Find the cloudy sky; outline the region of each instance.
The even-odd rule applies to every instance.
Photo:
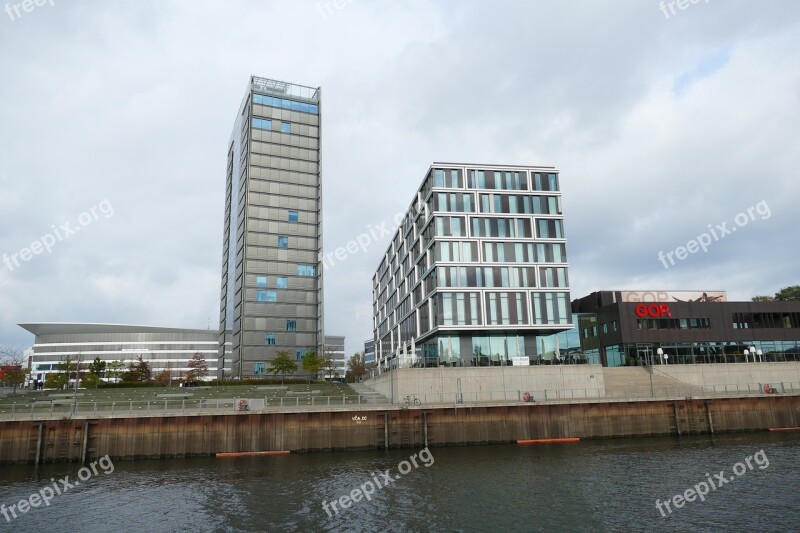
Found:
[[[800,4],[787,0],[685,2],[631,1],[387,1],[383,0],[177,1],[49,1],[28,11],[0,2],[0,199],[0,344],[31,345],[34,338],[15,324],[31,321],[81,321],[218,328],[226,145],[250,74],[323,87],[324,250],[330,252],[373,227],[389,224],[408,204],[433,161],[552,165],[561,170],[573,298],[601,289],[727,289],[730,299],[745,299],[800,283],[797,229],[800,225]],[[390,238],[385,235],[325,270],[327,333],[347,335],[347,352],[359,351],[371,333],[371,277]],[[693,254],[677,249],[694,239],[711,241]]]

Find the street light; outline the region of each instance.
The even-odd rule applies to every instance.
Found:
[[[76,371],[75,382],[73,403],[72,416],[75,416],[77,413],[77,397],[79,382],[79,368],[82,361],[82,352],[79,352],[79,356],[78,360],[76,364]]]
[[[751,345],[750,349],[750,353],[753,357],[753,361],[754,363],[757,362],[756,355],[757,355],[757,351],[755,347]]]
[[[746,363],[749,362],[749,351],[746,347],[743,352],[745,356]]]
[[[758,358],[760,362],[763,362],[763,354],[762,350],[758,349],[757,352]]]
[[[664,354],[665,364],[666,365],[668,365],[668,354]]]
[[[664,364],[664,352],[662,348],[658,348],[657,351],[657,353],[660,357],[661,363]]]

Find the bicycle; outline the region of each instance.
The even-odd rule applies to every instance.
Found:
[[[416,396],[408,395],[404,398],[403,402],[405,406],[416,405],[414,406],[419,406],[421,405],[421,401]]]

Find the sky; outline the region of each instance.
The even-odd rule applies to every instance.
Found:
[[[389,242],[396,214],[406,210],[432,162],[488,163],[554,166],[560,170],[572,298],[600,289],[727,290],[730,300],[745,300],[799,283],[798,260],[800,137],[800,3],[787,0],[613,1],[424,1],[420,0],[128,1],[37,0],[25,9],[19,0],[0,5],[0,344],[31,346],[34,337],[16,325],[27,322],[99,322],[218,329],[226,151],[235,117],[250,74],[322,88],[323,251],[328,254],[360,237],[365,246],[324,268],[326,333],[347,336],[347,354],[363,350],[363,341],[372,336],[371,279]]]

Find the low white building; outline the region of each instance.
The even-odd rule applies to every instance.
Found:
[[[188,363],[196,353],[203,354],[209,371],[207,379],[215,379],[218,374],[219,333],[213,330],[174,328],[134,325],[78,323],[26,323],[19,326],[35,335],[32,355],[30,359],[31,380],[45,380],[48,373],[59,370],[59,366],[67,359],[89,363],[98,357],[104,362],[122,361],[126,367],[137,360],[139,356],[150,365],[154,375],[168,369],[172,379],[183,377],[189,370]],[[225,368],[225,373],[230,375],[230,368]]]

